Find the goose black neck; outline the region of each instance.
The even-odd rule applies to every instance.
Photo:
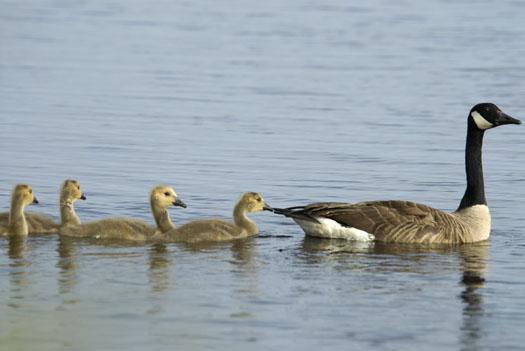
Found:
[[[482,147],[484,131],[477,128],[474,121],[469,117],[466,145],[465,158],[467,185],[467,187],[458,209],[459,210],[476,205],[487,205],[484,188],[484,182],[482,164]]]

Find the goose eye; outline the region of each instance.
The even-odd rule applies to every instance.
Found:
[[[80,190],[80,186],[78,185],[77,184],[77,189]]]
[[[30,194],[32,194],[32,190],[31,189],[27,192]]]
[[[166,196],[170,196],[170,193],[169,192],[165,192],[164,195]]]

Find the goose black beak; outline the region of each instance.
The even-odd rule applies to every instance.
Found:
[[[80,199],[82,200],[86,200],[87,198],[84,193],[82,193]]]
[[[32,202],[32,204],[39,204],[39,202],[35,196]]]
[[[501,116],[496,120],[497,125],[514,124],[519,124],[523,123],[521,121],[506,114],[502,112],[501,111]]]
[[[178,199],[175,199],[177,200],[173,202],[174,207],[175,206],[178,206],[184,208],[188,207],[187,206],[182,200]]]
[[[273,207],[272,207],[265,203],[263,207],[263,210],[266,211],[274,212],[274,211]]]

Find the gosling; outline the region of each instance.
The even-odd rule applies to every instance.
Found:
[[[112,218],[95,221],[83,224],[79,223],[60,227],[59,235],[81,238],[92,238],[110,240],[123,240],[128,241],[143,242],[151,238],[154,234],[169,230],[174,227],[167,211],[167,208],[173,205],[185,208],[186,204],[180,200],[175,192],[171,187],[159,185],[153,188],[150,193],[150,204],[152,213],[157,227],[152,226],[143,221],[135,219],[119,218]]]
[[[17,236],[26,236],[29,234],[28,225],[24,212],[25,207],[30,204],[38,204],[38,201],[34,194],[31,186],[26,184],[17,184],[12,191],[10,212],[9,213],[7,225],[0,225],[0,236],[12,235]]]
[[[74,203],[78,200],[86,200],[86,196],[81,190],[80,184],[77,180],[67,179],[62,183],[59,199],[60,212],[61,222],[60,227],[73,226],[77,226],[81,224],[80,219],[76,213],[74,207]]]
[[[227,221],[220,219],[208,219],[192,221],[178,228],[174,228],[156,234],[152,239],[165,242],[181,242],[188,243],[211,242],[227,241],[244,238],[257,235],[259,231],[256,223],[251,220],[247,217],[247,213],[258,212],[265,210],[272,210],[272,208],[266,204],[261,194],[254,192],[247,192],[242,194],[234,208],[233,213],[233,222]]]
[[[28,227],[28,234],[54,234],[58,233],[60,227],[64,225],[69,225],[80,224],[80,220],[76,214],[73,207],[73,202],[79,199],[85,200],[86,198],[84,194],[80,191],[80,185],[78,181],[68,179],[63,182],[60,191],[59,201],[61,220],[60,224],[54,222],[54,220],[48,215],[37,213],[25,213],[26,220]],[[9,219],[9,213],[2,213],[0,216],[0,227],[4,222],[6,226]]]
[[[52,217],[46,214],[41,213],[27,212],[25,216],[28,228],[28,235],[41,234],[55,234],[58,232],[59,224],[56,223]],[[9,212],[0,213],[0,227],[7,226],[9,221]]]

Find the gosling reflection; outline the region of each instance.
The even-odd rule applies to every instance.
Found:
[[[9,238],[9,242],[8,255],[11,260],[11,266],[25,266],[29,263],[25,260],[26,256],[26,252],[27,248],[26,238],[20,236],[11,235]]]
[[[254,238],[249,238],[247,239],[234,241],[231,245],[232,263],[237,266],[248,272],[256,272],[256,265],[254,259],[255,242]]]
[[[149,270],[148,272],[149,282],[153,292],[159,293],[168,290],[170,286],[170,271],[171,261],[169,251],[165,244],[157,243],[159,244],[152,245],[149,250]]]
[[[484,315],[484,298],[482,294],[485,280],[489,248],[489,242],[483,242],[478,244],[468,245],[460,247],[459,251],[461,260],[461,265],[463,273],[460,283],[464,286],[464,290],[461,292],[460,297],[464,305],[463,310],[463,320],[461,330],[462,333],[461,338],[462,350],[479,350],[483,344],[482,338],[484,334],[482,327],[481,320]]]
[[[207,241],[192,243],[178,243],[179,246],[185,250],[193,252],[213,251],[216,250],[220,251],[223,250],[230,249],[232,256],[231,264],[232,263],[240,267],[249,268],[253,268],[254,264],[253,260],[254,256],[255,237],[244,238],[236,240],[219,242]]]
[[[59,236],[57,252],[58,252],[59,259],[57,265],[60,270],[58,276],[59,294],[65,294],[73,291],[78,282],[76,256],[76,244],[74,239],[62,236]]]
[[[11,292],[9,304],[12,307],[18,307],[18,303],[22,298],[24,293],[31,282],[29,278],[30,272],[28,268],[30,264],[26,257],[27,245],[25,236],[10,236],[9,239],[8,252],[8,256],[10,259],[9,268],[9,272],[11,287]]]
[[[257,241],[255,237],[232,241],[230,249],[231,256],[230,265],[230,270],[238,283],[234,291],[235,297],[241,300],[248,296],[251,298],[256,298],[260,297],[260,283],[258,266],[257,261],[255,258]]]

